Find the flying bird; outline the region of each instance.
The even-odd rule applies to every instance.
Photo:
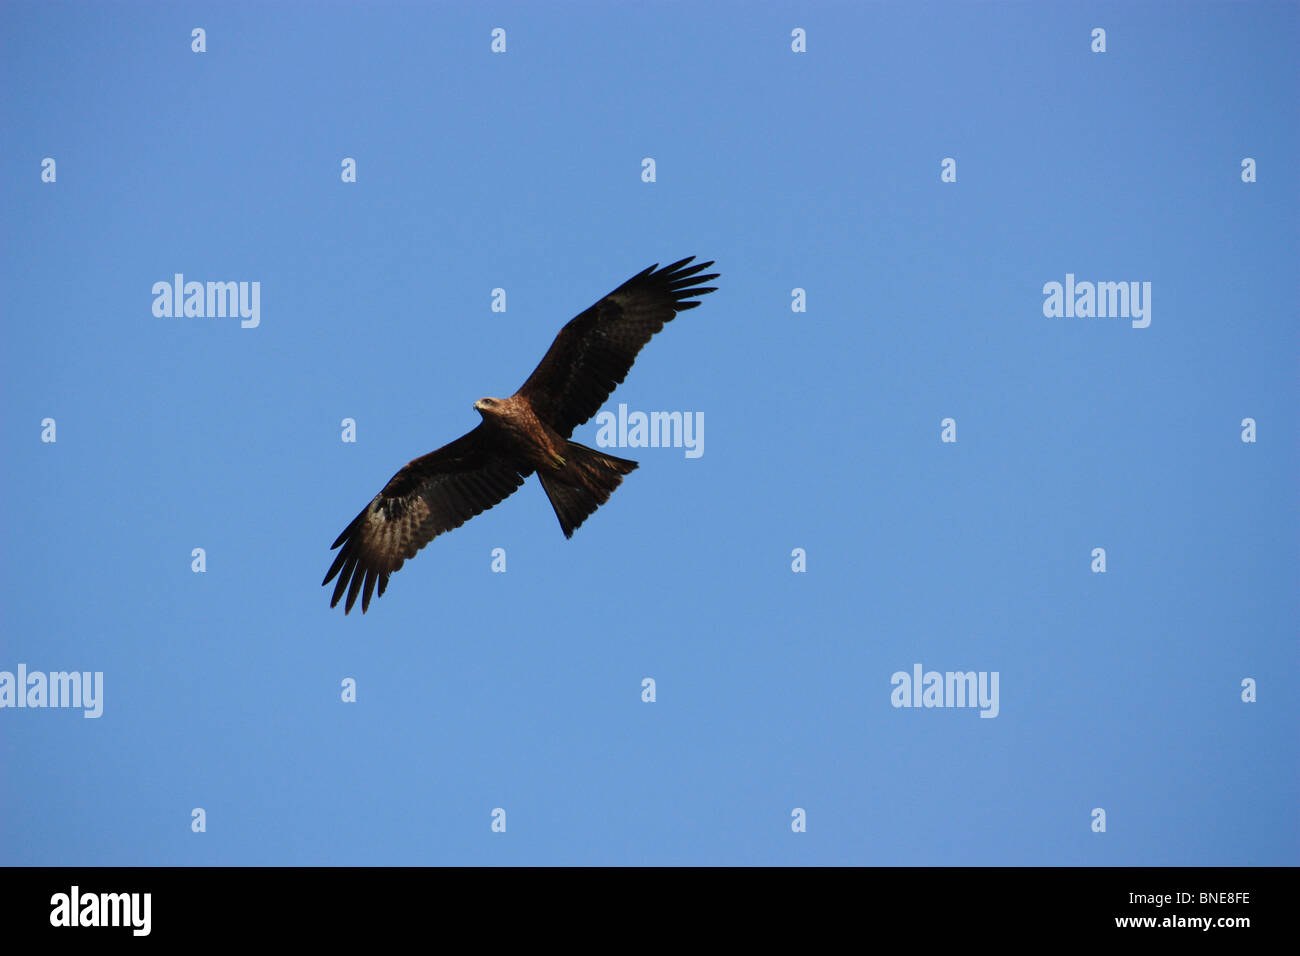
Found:
[[[700,275],[713,261],[691,265],[693,255],[659,269],[657,264],[637,274],[567,323],[524,385],[511,398],[482,398],[473,404],[483,422],[462,437],[403,466],[330,546],[339,550],[321,586],[338,577],[330,607],[336,606],[346,591],[345,614],[351,611],[359,593],[364,614],[376,589],[382,597],[390,576],[439,534],[455,528],[510,496],[535,470],[567,539],[613,492],[638,464],[587,447],[569,439],[575,428],[591,419],[627,374],[644,345],[680,312],[699,306],[694,298],[717,290],[701,284],[719,277],[717,273]]]

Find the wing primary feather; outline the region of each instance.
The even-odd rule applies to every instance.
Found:
[[[361,568],[356,568],[353,573],[346,600],[345,607],[345,615],[349,613],[355,603],[356,598],[364,581],[364,575]]]
[[[375,567],[371,566],[366,571],[363,595],[362,596],[362,614],[366,613],[376,584],[377,574]]]
[[[712,263],[699,263],[691,267],[682,269],[665,277],[673,283],[682,283],[698,274],[708,267]]]
[[[333,577],[337,574],[347,557],[346,550],[340,552],[335,558],[327,574],[322,582],[322,586],[327,585]]]
[[[356,559],[353,555],[348,555],[348,559],[343,566],[334,590],[330,606],[333,607],[337,605],[346,588],[351,577],[356,564]]]

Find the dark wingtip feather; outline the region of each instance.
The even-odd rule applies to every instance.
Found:
[[[708,277],[702,277],[698,274],[708,267],[709,263],[700,263],[688,268],[683,268],[667,275],[671,285],[678,286],[684,286]]]
[[[346,550],[337,555],[322,582],[322,586],[328,585],[337,573],[346,559]]]
[[[358,518],[353,520],[340,534],[331,546],[331,550],[339,548],[349,537],[352,533],[358,522],[361,516],[358,516]]]
[[[348,555],[346,559],[332,595],[331,608],[335,607],[341,598],[346,588],[354,570],[356,562],[355,558]]]
[[[366,613],[374,591],[377,577],[377,573],[374,567],[370,567],[366,572],[364,588],[362,595],[362,614]]]
[[[349,612],[353,607],[364,580],[364,575],[360,569],[354,568],[347,596],[345,608],[345,614]]]

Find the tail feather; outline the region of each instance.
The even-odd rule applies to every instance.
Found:
[[[539,469],[538,475],[556,514],[566,538],[570,537],[589,515],[605,502],[621,483],[623,477],[638,467],[637,462],[605,454],[569,440],[565,454],[566,464],[562,471],[552,474]]]

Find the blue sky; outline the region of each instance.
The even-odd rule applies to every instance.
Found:
[[[1296,5],[730,4],[259,5],[7,3],[0,12],[4,488],[0,670],[103,672],[102,717],[56,708],[0,709],[0,862],[22,864],[1299,864],[1297,725],[1297,226]],[[642,465],[568,542],[536,481],[418,554],[364,616],[328,609],[329,543],[401,465],[474,427],[476,398],[514,392],[568,319],[641,269],[692,254],[717,261],[719,289],[653,339],[606,408],[703,414],[705,447],[612,449]],[[261,320],[154,316],[152,287],[179,272],[189,280],[259,282]],[[1150,321],[1044,316],[1044,287],[1067,278],[1150,283]],[[923,670],[998,673],[999,709],[891,706],[893,674]]]

